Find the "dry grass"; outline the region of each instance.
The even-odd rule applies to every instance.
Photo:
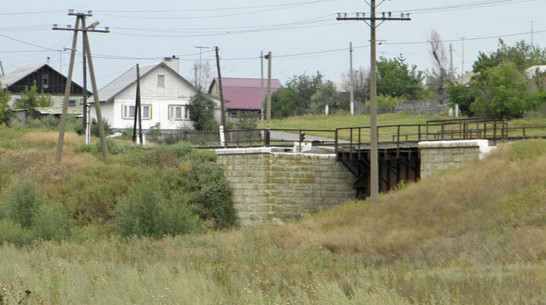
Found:
[[[377,203],[355,201],[307,219],[303,223],[277,227],[267,226],[193,236],[170,237],[158,240],[134,239],[123,241],[112,239],[59,244],[43,243],[20,249],[7,245],[0,247],[0,279],[12,301],[25,297],[25,290],[32,291],[29,302],[37,303],[42,299],[48,304],[360,304],[546,304],[546,141],[534,141],[500,149],[490,158],[381,196]]]

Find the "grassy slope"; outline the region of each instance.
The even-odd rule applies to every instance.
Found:
[[[279,227],[259,227],[203,235],[166,238],[160,240],[136,239],[123,242],[116,239],[66,243],[41,243],[32,247],[18,248],[7,245],[0,247],[0,281],[6,288],[5,293],[0,286],[0,294],[12,304],[21,299],[28,298],[31,303],[42,300],[53,304],[544,304],[546,295],[546,141],[534,141],[501,148],[487,160],[470,164],[461,170],[447,172],[432,179],[409,185],[398,191],[383,195],[378,203],[352,202],[306,220],[302,223]],[[63,169],[78,168],[75,163]],[[33,292],[26,298],[25,289]]]

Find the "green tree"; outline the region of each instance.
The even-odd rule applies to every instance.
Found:
[[[451,106],[454,107],[457,103],[461,112],[465,115],[471,116],[474,114],[471,110],[470,106],[475,100],[475,93],[473,89],[469,86],[456,84],[452,84],[452,85],[448,87],[446,91],[446,95],[449,101]]]
[[[505,62],[493,67],[483,70],[477,79],[472,85],[472,87],[476,95],[476,99],[471,103],[470,108],[471,112],[477,116],[489,119],[509,119],[523,117],[524,111],[532,109],[533,103],[532,98],[527,92],[527,80],[524,74],[520,72],[514,63],[510,62]]]
[[[324,111],[325,105],[329,105],[330,109],[341,109],[348,103],[345,103],[341,96],[337,91],[334,83],[330,81],[326,81],[319,85],[315,93],[311,97],[311,101],[310,108],[313,113],[323,113]]]
[[[190,102],[189,110],[190,112],[190,118],[194,123],[194,128],[197,130],[216,130],[218,127],[218,125],[214,118],[215,104],[212,100],[207,98],[200,94],[196,94],[198,95],[193,96]]]
[[[306,104],[302,97],[298,93],[297,89],[290,87],[286,87],[278,90],[272,94],[271,101],[271,116],[279,118],[291,116],[300,115],[304,113],[306,108]]]
[[[482,52],[479,53],[478,58],[473,65],[473,72],[480,73],[490,68],[500,66],[502,63],[511,62],[515,68],[521,72],[533,65],[539,65],[546,64],[546,50],[528,44],[524,41],[517,42],[514,47],[506,45],[502,39],[500,39],[498,49],[494,52],[488,55]]]
[[[11,96],[10,92],[6,89],[1,89],[1,83],[0,86],[0,125],[4,124],[9,127],[10,125],[10,121],[13,114],[13,110],[12,109],[9,105],[10,99],[11,101]]]
[[[36,83],[35,83],[29,88],[25,86],[25,90],[21,93],[21,97],[15,102],[15,109],[22,109],[28,111],[26,112],[30,112],[37,107],[48,107],[52,106],[52,99],[50,95],[42,92],[38,94]]]
[[[377,94],[388,95],[396,97],[401,97],[407,100],[417,100],[423,98],[424,90],[423,81],[424,77],[422,72],[417,70],[415,65],[409,67],[402,55],[393,59],[381,57],[377,64]]]

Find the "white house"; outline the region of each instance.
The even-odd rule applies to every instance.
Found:
[[[143,130],[148,130],[158,124],[161,130],[174,130],[185,127],[192,128],[193,123],[190,119],[189,110],[190,100],[199,92],[196,88],[179,74],[179,58],[171,57],[157,64],[139,67],[140,79],[141,113]],[[110,125],[113,130],[125,130],[134,126],[137,79],[137,70],[135,66],[101,89],[98,94],[102,116]],[[91,117],[96,119],[95,103],[91,103]],[[216,105],[220,105],[219,99],[204,94],[210,99],[214,101]],[[220,106],[215,111],[215,118],[220,119]]]

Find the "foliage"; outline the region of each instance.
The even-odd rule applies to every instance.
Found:
[[[30,88],[26,87],[22,93],[20,98],[15,101],[15,109],[21,109],[25,110],[29,113],[37,107],[48,107],[52,106],[52,99],[50,95],[42,92],[38,94],[36,83],[34,83]]]
[[[542,93],[545,86],[544,81],[544,75],[537,71],[532,75],[526,75],[525,70],[531,66],[546,63],[546,51],[537,47],[529,45],[523,41],[519,42],[514,46],[508,46],[500,39],[498,49],[489,55],[480,53],[473,66],[474,76],[468,86],[452,84],[447,91],[451,105],[459,104],[464,114],[479,116],[485,119],[505,119],[520,118],[524,116],[526,112],[533,112],[546,102],[546,96]]]
[[[505,119],[518,118],[522,117],[525,110],[531,109],[527,95],[526,89],[527,89],[525,76],[521,72],[517,70],[514,64],[508,62],[486,69],[481,73],[472,87],[476,95],[476,99],[470,106],[472,113],[480,117],[491,119]]]
[[[353,80],[354,84],[353,91],[355,106],[355,112],[359,109],[364,105],[369,94],[369,72],[361,67],[361,68],[353,71]],[[350,70],[342,75],[342,86],[345,92],[350,92],[351,86]]]
[[[116,230],[123,236],[143,236],[160,237],[166,235],[172,235],[183,234],[198,231],[200,227],[199,217],[192,212],[191,206],[185,201],[185,197],[181,196],[170,199],[165,198],[161,190],[161,186],[155,175],[149,177],[143,181],[131,186],[127,195],[122,197],[116,207]]]
[[[482,52],[479,53],[478,58],[473,65],[473,72],[478,73],[484,72],[488,69],[499,66],[504,63],[511,62],[518,71],[522,72],[531,66],[546,64],[546,49],[542,49],[529,44],[524,41],[517,42],[514,46],[507,46],[501,38],[499,41],[499,45],[496,51],[488,55]]]
[[[546,204],[546,147],[543,141],[529,141],[500,147],[489,157],[435,178],[409,184],[401,190],[380,195],[376,204],[365,201],[349,202],[305,219],[301,223],[282,226],[260,226],[229,231],[158,238],[108,238],[91,241],[58,243],[42,242],[29,247],[2,246],[0,264],[0,292],[9,304],[18,304],[20,296],[29,295],[27,304],[192,304],[319,304],[444,305],[543,304],[545,299],[546,219],[544,212]],[[0,235],[13,230],[13,226],[3,226],[0,221]]]
[[[98,128],[98,123],[94,117],[91,122],[91,135],[96,137],[100,137],[99,126]],[[103,126],[105,135],[113,134],[112,133],[112,131],[111,126],[107,119],[105,118],[103,118]]]
[[[216,106],[213,101],[200,94],[197,94],[191,98],[189,109],[190,113],[190,118],[193,122],[194,129],[199,130],[218,130],[218,124],[214,118],[214,114]]]
[[[330,81],[325,81],[319,85],[315,93],[311,97],[311,102],[309,106],[312,112],[316,114],[323,113],[326,105],[328,105],[331,110],[340,109],[347,109],[347,103],[342,98],[340,94],[338,93],[334,83]]]
[[[401,54],[399,57],[391,59],[381,57],[377,64],[377,93],[397,97],[401,97],[407,100],[419,100],[424,95],[424,90],[423,81],[424,77],[422,71],[417,71],[417,67],[414,65],[410,67],[406,62],[406,60]]]
[[[445,49],[443,45],[442,40],[438,32],[433,30],[430,35],[429,39],[430,47],[431,54],[434,60],[434,66],[431,71],[426,73],[426,77],[427,81],[426,84],[428,90],[433,92],[443,101],[445,97],[445,90],[447,86],[448,77],[447,72],[447,58]]]
[[[303,114],[310,110],[312,102],[312,98],[324,84],[323,76],[318,72],[313,76],[309,76],[305,74],[294,76],[286,83],[284,87],[279,90],[272,95],[271,116],[279,118]]]
[[[289,116],[294,116],[303,114],[305,112],[306,106],[305,100],[299,95],[297,89],[292,87],[285,87],[281,88],[272,94],[271,101],[271,116],[274,118],[285,118]]]
[[[0,243],[7,242],[18,244],[26,244],[36,239],[47,240],[55,240],[60,241],[69,238],[72,223],[66,216],[60,208],[45,202],[45,198],[39,192],[37,182],[24,177],[21,179],[14,181],[12,185],[7,191],[0,205],[0,229],[3,233],[0,237]],[[10,226],[9,230],[4,231],[2,230]]]
[[[1,84],[0,82],[0,125],[4,124],[9,127],[11,122],[11,118],[13,115],[13,111],[10,106],[9,103],[11,100],[11,96],[10,92],[6,89],[2,89]]]
[[[467,115],[469,116],[473,115],[470,106],[476,99],[475,92],[470,86],[460,85],[456,84],[452,84],[446,89],[446,94],[449,101],[452,106],[459,105],[459,108],[463,115]]]

